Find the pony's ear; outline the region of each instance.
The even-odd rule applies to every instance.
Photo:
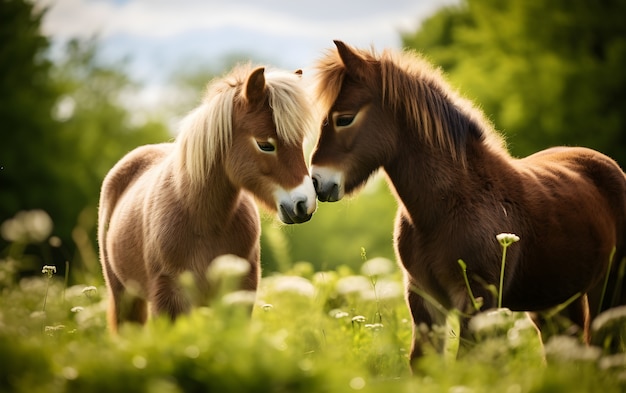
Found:
[[[249,76],[246,83],[245,94],[246,98],[249,103],[255,103],[259,102],[264,99],[265,84],[264,67],[259,67],[254,70]]]
[[[347,73],[360,78],[366,79],[369,75],[369,65],[367,61],[357,53],[350,47],[343,42],[338,40],[333,40],[336,46],[341,60],[345,67]]]

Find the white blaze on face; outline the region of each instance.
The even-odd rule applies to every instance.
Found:
[[[278,213],[281,220],[286,223],[298,223],[307,221],[317,208],[317,199],[315,189],[310,176],[306,175],[301,184],[290,190],[279,188],[275,191],[274,196]]]

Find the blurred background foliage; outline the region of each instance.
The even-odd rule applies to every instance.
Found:
[[[153,112],[137,111],[131,100],[142,86],[128,77],[123,64],[103,64],[98,58],[98,39],[68,42],[61,56],[52,60],[50,40],[39,31],[44,11],[23,0],[0,1],[0,170],[0,223],[22,210],[43,209],[51,215],[60,244],[32,249],[34,270],[55,261],[61,267],[66,259],[97,273],[95,232],[96,210],[100,184],[107,170],[128,151],[139,145],[173,140],[176,120],[195,107],[207,82],[242,60],[250,60],[245,54],[231,54],[210,65],[193,63],[172,76],[173,93],[163,108]],[[552,145],[582,145],[600,150],[626,165],[626,74],[623,69],[626,62],[626,3],[619,0],[578,0],[532,1],[466,0],[457,6],[441,9],[413,32],[402,32],[403,45],[421,52],[445,70],[452,84],[482,107],[498,129],[505,133],[513,155],[524,156]],[[357,267],[367,258],[381,257],[393,258],[392,233],[396,204],[383,179],[379,175],[357,196],[335,204],[320,204],[311,222],[296,226],[281,226],[272,215],[263,217],[262,257],[265,272],[285,271],[302,259],[311,262],[315,269],[332,269],[341,264]],[[0,248],[6,250],[8,243],[1,239]]]
[[[626,2],[619,0],[500,1],[496,0],[467,0],[462,6],[444,9],[425,21],[419,30],[402,34],[404,45],[424,53],[427,57],[446,71],[452,84],[466,96],[479,104],[498,129],[506,133],[511,153],[521,157],[554,145],[580,145],[597,149],[617,160],[624,169],[626,165],[626,54],[626,24],[622,22],[626,11]]]

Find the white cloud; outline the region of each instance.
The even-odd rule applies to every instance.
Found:
[[[150,107],[167,96],[168,77],[182,64],[194,58],[204,64],[233,53],[246,54],[253,58],[284,68],[306,68],[316,60],[325,48],[332,47],[332,39],[341,39],[352,45],[363,47],[373,46],[379,50],[386,47],[397,47],[401,44],[400,31],[414,31],[422,19],[444,5],[458,3],[460,0],[388,0],[384,1],[364,0],[359,1],[321,0],[306,2],[291,0],[233,0],[229,1],[207,0],[38,0],[37,5],[49,7],[42,24],[42,31],[57,44],[71,38],[99,37],[99,56],[108,62],[117,63],[121,58],[130,57],[130,63],[127,69],[132,79],[140,81],[147,85],[143,92],[133,98]]]
[[[342,37],[355,38],[395,32],[400,29],[411,29],[416,27],[417,22],[437,8],[453,1],[423,1],[395,0],[383,2],[371,1],[351,1],[319,0],[312,4],[287,0],[259,1],[240,0],[232,1],[212,1],[190,0],[179,1],[151,0],[132,0],[119,3],[103,0],[40,0],[41,4],[52,6],[43,23],[44,33],[59,37],[88,36],[98,33],[104,38],[110,35],[123,34],[160,38],[181,34],[188,31],[217,30],[227,27],[261,31],[267,34],[287,34],[306,37],[326,35],[330,32]]]

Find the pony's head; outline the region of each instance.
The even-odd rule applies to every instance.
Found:
[[[415,53],[405,53],[386,51],[379,55],[373,52],[352,48],[340,41],[335,41],[336,49],[328,52],[317,64],[317,81],[316,85],[317,101],[326,117],[322,124],[320,136],[312,157],[312,176],[320,201],[335,201],[357,189],[379,168],[390,164],[399,153],[401,144],[411,143],[418,154],[433,151],[441,152],[464,167],[465,163],[465,141],[472,132],[478,138],[493,138],[487,133],[483,134],[484,129],[489,127],[481,112],[475,109],[471,103],[457,95],[444,80],[440,72]],[[501,144],[501,140],[494,136],[494,144]]]
[[[365,183],[372,173],[390,159],[398,142],[393,133],[385,131],[395,120],[382,110],[380,66],[371,53],[350,48],[339,41],[335,41],[338,50],[330,51],[317,65],[317,81],[316,85],[317,101],[321,110],[326,116],[322,123],[320,136],[312,157],[312,177],[320,201],[336,201]]]
[[[280,219],[285,223],[301,223],[309,220],[316,208],[316,194],[304,159],[303,148],[303,139],[314,130],[313,111],[301,83],[301,72],[267,71],[262,67],[254,69],[248,66],[239,66],[224,78],[214,81],[209,85],[202,105],[196,109],[183,121],[179,141],[179,151],[183,168],[188,174],[192,186],[206,186],[213,171],[224,173],[232,186],[248,191],[267,207],[278,212]]]

